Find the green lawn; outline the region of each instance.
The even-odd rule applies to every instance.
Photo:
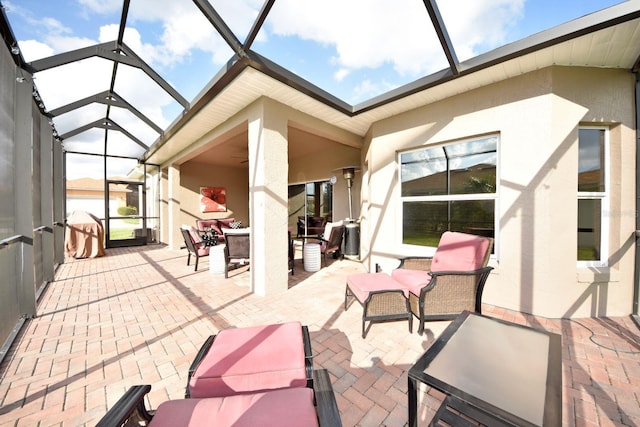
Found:
[[[110,240],[120,240],[131,239],[133,236],[133,229],[129,228],[117,228],[113,229],[110,229]]]

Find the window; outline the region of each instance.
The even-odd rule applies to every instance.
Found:
[[[497,155],[498,135],[492,135],[429,148],[423,148],[399,154],[400,168],[402,219],[402,244],[436,247],[444,230],[458,231],[490,237],[494,237],[497,193]]]
[[[293,229],[297,226],[298,217],[311,216],[315,216],[327,218],[327,221],[332,221],[333,211],[333,187],[329,181],[319,181],[300,184],[288,185],[288,214],[289,218],[288,223],[289,227]]]
[[[598,127],[585,127],[579,129],[578,191],[577,246],[577,258],[580,263],[586,265],[601,266],[605,264],[608,255],[606,250],[607,246],[605,233],[608,228],[605,222],[606,217],[603,213],[607,206],[608,189],[607,181],[606,154],[608,143],[608,134],[607,129]]]

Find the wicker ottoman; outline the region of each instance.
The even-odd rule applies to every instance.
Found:
[[[412,330],[412,315],[408,301],[409,289],[404,285],[396,281],[387,274],[380,272],[378,273],[364,273],[348,276],[345,293],[345,311],[348,307],[348,297],[354,297],[363,306],[362,329],[362,337],[365,338],[372,323],[395,320],[408,320],[410,333]],[[369,327],[364,326],[369,320]]]

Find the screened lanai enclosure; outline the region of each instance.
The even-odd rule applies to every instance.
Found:
[[[319,215],[329,220],[377,217],[378,205],[366,205],[367,194],[387,191],[371,185],[372,143],[372,129],[385,134],[385,120],[437,101],[547,66],[573,66],[618,69],[639,73],[638,48],[624,43],[637,39],[640,1],[573,2],[556,13],[548,13],[542,2],[506,1],[467,9],[464,1],[406,0],[395,2],[257,1],[175,0],[160,2],[152,0],[90,1],[0,1],[3,44],[0,55],[0,337],[2,357],[23,323],[36,314],[38,296],[54,276],[56,266],[64,262],[67,219],[73,211],[86,211],[102,222],[105,248],[160,243],[178,247],[178,226],[204,216],[190,209],[187,196],[181,199],[177,187],[194,200],[201,186],[216,185],[201,176],[217,176],[210,181],[226,179],[231,206],[224,214],[256,227],[273,228],[274,215],[256,207],[278,205],[278,227],[293,227],[298,216]],[[468,138],[484,144],[481,152],[458,137],[447,148],[411,147],[382,154],[398,160],[397,173],[386,180],[400,183],[398,203],[402,223],[396,227],[402,245],[434,246],[443,229],[473,230],[495,238],[499,249],[499,137],[496,128]],[[356,164],[354,215],[351,211],[351,183],[343,180],[340,167]],[[582,242],[601,241],[592,235],[599,212],[583,224]],[[601,195],[584,191],[582,203],[595,206]],[[273,266],[256,263],[254,280]],[[258,258],[270,252],[254,240]],[[264,200],[255,199],[263,187],[268,189]],[[481,169],[482,180],[466,179]],[[401,131],[427,134],[417,127]],[[286,277],[284,266],[275,276]]]

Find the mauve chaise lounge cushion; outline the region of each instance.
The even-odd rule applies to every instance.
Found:
[[[209,351],[197,367],[189,383],[190,395],[194,398],[223,396],[292,387],[303,387],[307,385],[302,327],[301,322],[290,322],[281,324],[222,330],[216,337]]]
[[[309,388],[291,388],[251,394],[199,399],[195,398],[166,401],[160,404],[149,426],[154,427],[190,427],[213,426],[219,427],[232,426],[236,427],[275,426],[283,427],[304,426],[318,426],[316,411],[313,402],[314,397],[313,390]]]

